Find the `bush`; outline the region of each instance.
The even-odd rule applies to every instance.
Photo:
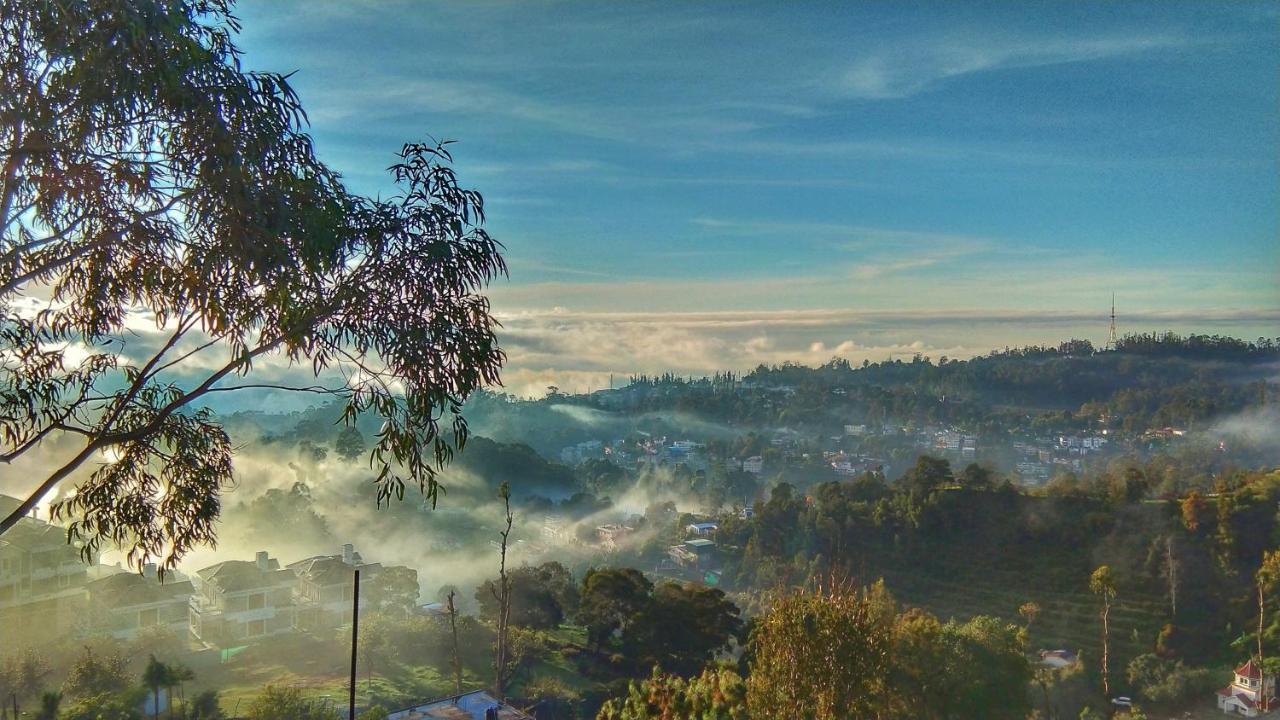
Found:
[[[258,697],[248,707],[246,717],[250,720],[340,720],[339,714],[331,708],[321,706],[320,704],[303,698],[300,690],[296,688],[280,688],[268,685]]]

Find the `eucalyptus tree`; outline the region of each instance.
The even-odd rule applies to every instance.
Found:
[[[438,471],[468,437],[461,403],[477,388],[498,382],[502,357],[484,288],[506,272],[500,245],[485,232],[483,198],[458,184],[447,143],[405,144],[389,171],[397,193],[383,199],[357,196],[314,153],[302,105],[285,75],[246,71],[233,39],[240,26],[227,0],[0,0],[0,460],[24,468],[0,477],[0,493],[20,495],[17,507],[0,521],[1,534],[47,497],[89,553],[105,542],[122,545],[134,564],[156,559],[169,568],[193,546],[214,540],[220,492],[232,478],[233,445],[207,404],[214,394],[266,389],[321,393],[342,402],[348,426],[363,412],[380,414],[384,425],[369,451],[380,501],[400,496],[413,484],[435,503]]]
[[[1102,633],[1101,678],[1104,695],[1109,697],[1110,693],[1109,678],[1109,669],[1110,631],[1109,616],[1112,605],[1117,593],[1115,579],[1109,566],[1101,565],[1091,575],[1089,581],[1089,588],[1092,593],[1100,597],[1102,604],[1100,615],[1102,622]]]

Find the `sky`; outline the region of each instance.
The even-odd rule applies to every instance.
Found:
[[[451,138],[461,182],[485,194],[489,231],[505,244],[511,277],[489,288],[509,358],[504,381],[515,394],[534,395],[551,383],[578,392],[636,372],[700,373],[791,360],[816,364],[838,354],[856,362],[914,354],[967,357],[997,348],[1081,337],[1105,343],[1113,292],[1121,332],[1169,330],[1254,337],[1280,335],[1280,7],[1273,3],[1117,3],[339,2],[241,1],[239,42],[250,69],[288,72],[307,110],[318,152],[358,192],[387,195],[396,191],[385,170],[403,142]]]

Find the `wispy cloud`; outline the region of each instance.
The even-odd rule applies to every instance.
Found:
[[[994,70],[1039,67],[1093,61],[1182,46],[1188,42],[1184,37],[1173,35],[1136,36],[1013,38],[983,37],[922,39],[911,43],[900,43],[863,55],[832,77],[829,89],[841,96],[865,99],[895,99],[907,97],[930,89],[943,81]]]

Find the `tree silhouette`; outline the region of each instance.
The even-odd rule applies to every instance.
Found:
[[[212,395],[253,389],[316,393],[340,400],[348,427],[364,412],[380,415],[383,427],[370,452],[381,500],[402,496],[408,483],[436,502],[436,474],[468,437],[461,404],[473,390],[496,382],[503,357],[483,287],[505,271],[500,244],[485,233],[483,199],[458,185],[447,143],[405,144],[390,171],[401,192],[384,200],[354,196],[314,154],[303,108],[284,75],[244,71],[232,39],[239,26],[226,0],[141,4],[128,0],[71,3],[0,0],[0,88],[0,356],[0,462],[18,462],[38,446],[67,449],[0,525],[2,535],[66,479],[78,484],[52,504],[90,554],[103,542],[121,544],[133,564],[157,559],[169,569],[193,546],[214,540],[220,491],[232,478],[232,445],[211,411],[200,405]],[[314,379],[298,383],[251,381],[252,368],[268,361],[305,369]]]

